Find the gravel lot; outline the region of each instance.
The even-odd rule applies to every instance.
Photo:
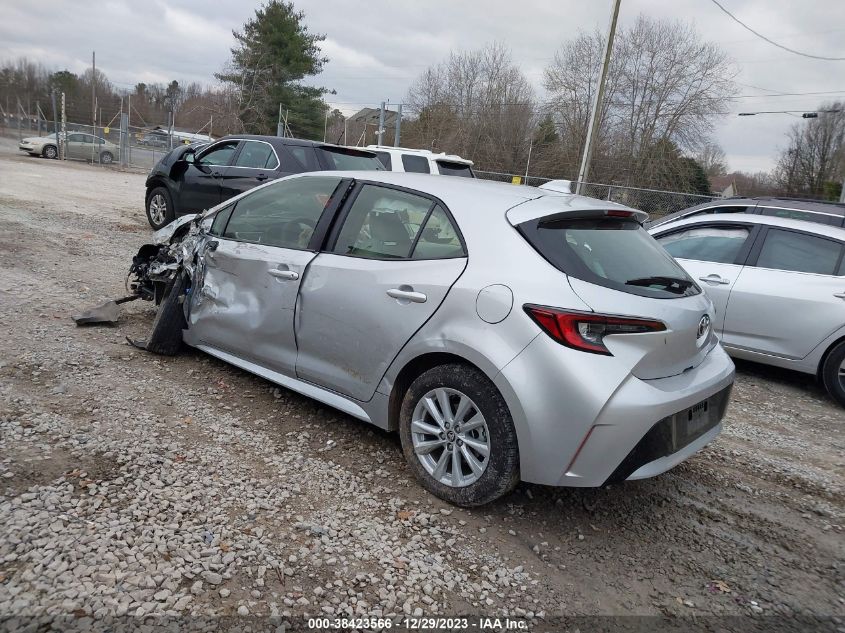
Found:
[[[404,464],[397,438],[193,350],[167,359],[132,348],[124,337],[144,338],[155,311],[148,302],[127,303],[118,326],[77,328],[70,318],[74,311],[123,294],[123,280],[130,257],[151,234],[142,211],[144,174],[25,157],[11,139],[0,141],[0,616],[90,616],[163,614],[204,616],[259,615],[508,614],[528,619],[536,630],[555,629],[553,617],[589,615],[803,615],[826,617],[844,614],[843,464],[845,415],[808,376],[741,363],[723,435],[703,452],[663,477],[600,490],[580,491],[524,485],[498,503],[471,511],[450,507],[418,488]]]

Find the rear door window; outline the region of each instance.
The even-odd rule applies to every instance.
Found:
[[[828,239],[797,232],[770,228],[767,232],[763,245],[756,262],[757,267],[788,271],[833,275],[836,271],[842,254],[842,245],[838,242]]]
[[[403,166],[405,172],[420,173],[428,174],[430,171],[429,163],[427,158],[419,156],[403,154],[401,159]]]
[[[245,141],[235,162],[235,166],[240,167],[258,169],[274,169],[279,165],[274,149],[269,143],[257,141]]]
[[[700,290],[679,264],[635,221],[612,219],[572,219],[543,218],[519,224],[518,229],[539,253],[562,272],[581,280],[632,294],[660,298],[673,298],[698,294]]]
[[[431,212],[422,229],[412,253],[412,259],[420,260],[441,259],[460,257],[465,257],[466,253],[457,230],[443,207],[438,204]]]
[[[445,175],[472,178],[476,177],[475,176],[469,164],[450,161],[438,160],[437,163],[440,175]]]
[[[355,199],[344,221],[333,249],[334,254],[376,259],[405,259],[409,258],[417,236],[434,204],[432,200],[407,192],[374,185],[364,185]]]
[[[741,225],[728,227],[712,226],[694,226],[657,237],[657,241],[674,257],[678,258],[719,263],[735,263],[738,256],[750,234],[750,228]]]

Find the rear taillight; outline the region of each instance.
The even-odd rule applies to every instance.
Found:
[[[667,326],[661,321],[590,313],[574,312],[539,306],[525,305],[524,310],[545,332],[558,342],[572,348],[597,354],[612,355],[603,342],[603,338],[608,335],[641,333],[665,331]]]

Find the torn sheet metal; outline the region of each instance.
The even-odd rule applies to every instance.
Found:
[[[72,317],[77,325],[85,325],[103,323],[115,323],[118,321],[120,314],[119,304],[138,299],[139,295],[134,295],[108,301],[100,305],[86,310]]]

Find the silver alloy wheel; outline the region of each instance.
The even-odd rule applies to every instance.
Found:
[[[45,157],[49,159],[54,159],[57,155],[57,151],[55,147],[51,145],[49,145],[45,148],[44,153]]]
[[[113,156],[108,152],[104,152],[101,156],[101,163],[104,164],[111,164],[113,160]]]
[[[475,483],[485,471],[490,459],[490,437],[485,418],[473,401],[460,391],[448,388],[437,388],[430,391],[421,398],[414,409],[411,424],[411,436],[414,452],[426,471],[441,484],[453,487],[464,487]]]
[[[845,389],[845,360],[839,365],[838,374],[838,379],[843,389]]]
[[[160,225],[164,223],[167,209],[166,200],[162,194],[156,194],[150,199],[149,206],[149,213],[152,220],[156,225]]]

